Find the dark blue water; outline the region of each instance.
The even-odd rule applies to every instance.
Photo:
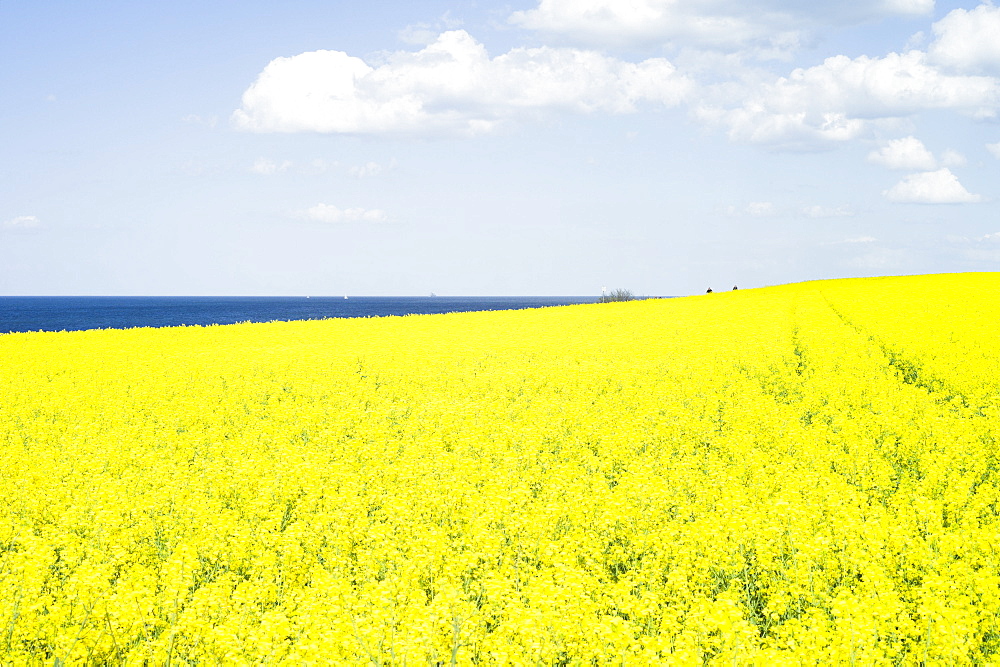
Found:
[[[596,302],[594,297],[436,297],[283,297],[0,297],[0,333],[32,331],[49,331],[220,324],[332,318],[362,317],[531,308]]]

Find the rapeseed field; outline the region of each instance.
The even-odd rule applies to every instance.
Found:
[[[727,664],[1000,664],[1000,453],[1000,273],[824,281],[693,297],[504,312],[175,328],[0,335],[0,663],[5,664]]]

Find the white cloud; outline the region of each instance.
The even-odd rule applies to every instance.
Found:
[[[985,145],[988,151],[996,158],[1000,159],[1000,142],[990,144]]]
[[[964,72],[1000,73],[1000,9],[989,4],[982,4],[973,10],[955,9],[932,26],[936,38],[927,51],[933,62]]]
[[[908,15],[912,16],[927,15],[933,12],[935,5],[935,0],[884,0],[880,3],[873,3],[873,6],[881,9],[882,13],[891,14]]]
[[[818,23],[851,24],[887,15],[928,15],[933,9],[935,0],[884,0],[878,3],[855,0],[833,3],[804,3],[793,0],[764,0],[752,3],[730,0],[629,0],[540,0],[536,8],[512,13],[510,23],[529,29],[559,35],[566,39],[580,43],[621,46],[626,45],[679,42],[688,47],[734,50],[755,49],[762,55],[771,56],[797,48],[808,28]]]
[[[397,33],[400,40],[408,44],[420,46],[424,46],[432,43],[440,33],[441,31],[433,28],[430,24],[422,23],[408,26]]]
[[[19,216],[6,220],[2,223],[2,227],[6,229],[13,229],[22,230],[39,228],[41,224],[40,220],[36,216],[31,215],[27,216]]]
[[[420,51],[391,53],[378,68],[340,51],[314,51],[287,58],[278,58],[270,62],[243,96],[241,108],[233,113],[233,123],[240,129],[263,132],[386,133],[447,133],[478,134],[490,131],[502,122],[553,110],[580,112],[627,113],[635,111],[642,102],[675,107],[684,99],[692,85],[667,60],[657,57],[633,64],[592,51],[561,48],[517,48],[494,58],[467,33],[459,30],[442,33],[437,40]]]
[[[353,166],[348,169],[349,175],[359,179],[377,175],[383,171],[383,167],[379,164],[375,162],[367,162],[366,164]]]
[[[928,36],[922,31],[918,31],[910,36],[904,44],[903,51],[906,52],[913,50],[924,50]]]
[[[965,238],[948,239],[953,241],[953,243],[965,245],[961,250],[961,255],[967,259],[977,262],[994,264],[1000,261],[1000,231],[979,236],[973,239]]]
[[[762,37],[762,26],[756,24],[747,16],[732,12],[739,7],[725,7],[726,3],[714,10],[707,2],[693,2],[679,3],[668,0],[635,0],[631,2],[616,0],[541,0],[535,9],[514,12],[508,20],[512,23],[528,29],[552,33],[562,33],[579,42],[597,44],[616,44],[660,42],[681,39],[686,43],[737,48]]]
[[[461,29],[462,21],[451,17],[450,12],[445,12],[438,21],[431,23],[422,22],[405,27],[397,33],[400,40],[406,43],[420,46],[424,46],[433,43],[439,34],[447,30]]]
[[[277,173],[286,171],[293,164],[287,160],[280,163],[280,164],[265,158],[259,156],[255,161],[251,168],[251,172],[264,175],[271,175]]]
[[[320,203],[302,212],[301,217],[318,222],[330,223],[353,222],[383,222],[387,220],[387,214],[382,209],[371,209],[355,208],[341,209],[333,205]]]
[[[880,58],[864,56],[852,59],[842,55],[827,58],[821,65],[794,70],[789,76],[759,87],[746,95],[741,107],[733,109],[703,107],[697,112],[703,119],[727,125],[732,139],[787,148],[816,148],[828,143],[856,139],[881,121],[897,120],[926,109],[952,109],[980,117],[993,117],[1000,102],[1000,85],[997,80],[983,76],[946,75],[928,64],[925,52],[911,51],[903,54],[892,53]]]
[[[944,166],[953,167],[964,166],[967,162],[967,158],[961,153],[953,149],[946,149],[941,156],[941,164]]]
[[[802,208],[802,214],[811,218],[820,218],[843,217],[853,216],[854,212],[849,207],[841,206],[833,208],[816,205]]]
[[[938,170],[913,174],[909,175],[890,189],[882,193],[890,201],[901,203],[945,204],[954,203],[971,203],[981,201],[981,196],[969,193],[961,184],[953,173],[947,167]]]
[[[932,170],[937,166],[937,162],[921,141],[912,136],[891,140],[885,143],[879,150],[868,153],[868,161],[893,169],[912,170]]]
[[[754,217],[765,217],[774,214],[774,206],[772,202],[750,202],[745,209],[746,213]]]

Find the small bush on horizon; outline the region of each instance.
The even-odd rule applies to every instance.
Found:
[[[600,303],[627,301],[636,300],[634,294],[629,290],[620,288],[611,291],[603,293],[599,300]]]

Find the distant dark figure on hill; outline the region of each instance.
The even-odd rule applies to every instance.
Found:
[[[732,289],[733,289],[735,292],[738,288],[735,284]]]
[[[710,288],[708,288],[706,293],[711,293],[714,291]]]

